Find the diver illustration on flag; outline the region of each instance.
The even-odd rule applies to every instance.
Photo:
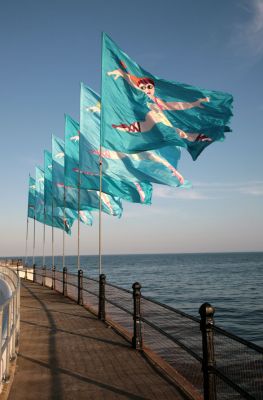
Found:
[[[175,145],[187,148],[194,161],[205,147],[216,141],[222,141],[225,137],[225,133],[230,131],[228,124],[232,115],[232,106],[233,98],[230,94],[218,91],[202,89],[194,86],[162,79],[146,71],[135,62],[126,54],[104,33],[103,37],[102,66],[102,116],[101,120],[102,128],[101,132],[102,146],[110,150],[120,151],[126,153],[136,153],[160,148],[166,146]]]
[[[166,116],[163,111],[174,111],[190,109],[194,107],[198,107],[203,108],[202,102],[209,102],[209,97],[205,98],[199,99],[191,103],[189,102],[167,102],[155,96],[155,83],[153,79],[149,77],[142,77],[140,78],[130,74],[127,70],[125,63],[121,60],[121,66],[124,69],[118,69],[108,72],[109,77],[113,75],[116,81],[120,76],[127,81],[132,86],[136,89],[141,91],[147,95],[152,102],[147,102],[147,105],[150,110],[146,115],[144,121],[138,121],[134,122],[129,125],[123,123],[119,125],[112,124],[112,127],[119,130],[136,133],[137,132],[149,132],[155,124],[160,123],[172,127],[174,126]],[[211,141],[213,140],[204,134],[194,133],[187,133],[177,128],[175,128],[181,138],[191,141]]]

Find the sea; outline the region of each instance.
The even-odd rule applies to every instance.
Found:
[[[127,289],[131,289],[134,282],[139,282],[142,286],[142,294],[194,316],[199,317],[198,311],[201,304],[208,301],[215,309],[215,324],[234,334],[263,347],[263,252],[244,253],[209,253],[187,254],[144,254],[106,255],[102,257],[102,271],[106,276],[107,281]],[[99,272],[98,268],[99,261],[97,256],[84,256],[80,258],[81,268],[86,276],[98,278]],[[77,256],[66,256],[66,266],[70,272],[77,272]],[[55,263],[57,270],[62,269],[62,256],[55,256]],[[42,266],[43,257],[35,257],[36,266]],[[51,257],[46,257],[45,264],[50,267],[52,261]],[[28,259],[29,266],[32,260]]]

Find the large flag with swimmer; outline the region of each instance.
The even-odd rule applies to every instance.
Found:
[[[79,155],[80,151],[79,149],[80,145],[79,138],[79,124],[72,118],[68,115],[65,115],[65,184],[67,196],[67,200],[73,202],[75,197],[78,196],[78,190],[80,187],[79,198],[80,207],[84,209],[99,210],[100,206],[99,197],[100,199],[99,187],[95,190],[91,190],[88,188],[83,188],[81,184],[82,176],[79,169]],[[120,198],[101,192],[102,205],[102,211],[110,215],[116,216],[120,218],[123,210]]]
[[[159,148],[172,144],[187,148],[194,161],[206,146],[216,141],[222,141],[225,137],[225,132],[230,130],[228,124],[232,115],[232,95],[222,92],[202,89],[189,85],[161,79],[151,74],[142,68],[126,54],[104,33],[103,38],[102,61],[102,127],[101,138],[102,146],[109,149],[128,153],[132,153]]]
[[[100,127],[100,108],[99,97],[82,83],[81,86],[80,111],[80,159],[81,187],[98,190],[100,186],[100,179],[99,175],[100,169],[99,165]],[[131,202],[146,204],[151,204],[152,190],[152,186],[150,183],[140,181],[130,174],[129,178],[125,177],[123,179],[117,176],[109,176],[104,168],[104,163],[103,161],[102,182],[102,192],[112,194]]]
[[[103,161],[103,174],[108,177],[119,180],[134,182],[138,181],[164,184],[175,187],[180,186],[185,187],[190,185],[180,173],[177,168],[178,162],[180,158],[181,152],[180,148],[176,146],[167,146],[162,148],[155,150],[132,154],[125,153],[107,149],[103,147],[101,149],[101,154]],[[100,147],[100,142],[99,138],[100,132],[100,125],[101,101],[100,96],[88,87],[83,84],[81,86],[81,104],[82,102],[81,112],[84,113],[83,119],[82,132],[87,134],[90,142],[81,143],[82,154],[82,160],[87,163],[89,157],[95,158],[97,164],[99,163]]]

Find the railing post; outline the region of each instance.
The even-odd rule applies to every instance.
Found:
[[[98,318],[103,321],[107,320],[106,319],[105,308],[105,293],[106,275],[104,274],[100,274],[99,281],[99,303]]]
[[[64,267],[63,270],[63,295],[66,296],[67,296],[67,267]]]
[[[54,291],[56,287],[55,282],[55,278],[56,268],[54,265],[52,268],[52,288]]]
[[[43,266],[42,271],[42,286],[45,286],[46,270],[46,266]]]
[[[36,266],[37,265],[33,264],[33,281],[35,284],[36,272]]]
[[[26,265],[25,274],[25,280],[27,280],[27,267]]]
[[[202,367],[203,371],[203,380],[204,396],[204,400],[216,400],[216,383],[215,376],[211,367],[216,366],[214,350],[213,331],[214,320],[213,318],[215,310],[209,303],[203,303],[199,309],[199,313],[201,317],[200,327],[202,334],[203,361]]]
[[[133,348],[138,350],[142,349],[142,344],[141,323],[141,287],[140,283],[136,282],[132,285],[133,291],[133,300],[134,310],[133,314],[134,328],[132,342],[132,346]]]
[[[82,270],[78,270],[78,304],[81,305],[83,304],[83,272]]]

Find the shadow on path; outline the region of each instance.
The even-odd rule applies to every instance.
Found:
[[[136,395],[130,392],[128,392],[114,386],[110,385],[104,383],[90,378],[86,376],[84,376],[78,373],[75,373],[70,370],[68,370],[64,368],[57,367],[56,369],[56,373],[59,374],[64,374],[72,377],[81,381],[86,382],[90,384],[95,385],[103,389],[109,390],[110,391],[114,393],[122,395],[134,400],[149,400],[149,398]],[[49,364],[23,355],[24,354],[20,354],[20,357],[26,359],[26,360],[37,364],[41,366],[49,369],[51,368]]]
[[[42,300],[37,296],[35,294],[31,289],[23,284],[23,281],[21,281],[22,285],[30,294],[41,306],[42,309],[45,313],[49,322],[49,327],[50,331],[49,336],[49,362],[48,364],[51,371],[51,375],[52,379],[51,380],[50,399],[52,398],[52,394],[55,393],[57,394],[56,399],[63,399],[63,390],[60,377],[59,370],[58,361],[56,353],[56,337],[57,327],[55,323],[54,319],[50,311]],[[19,353],[20,357],[22,355]]]

